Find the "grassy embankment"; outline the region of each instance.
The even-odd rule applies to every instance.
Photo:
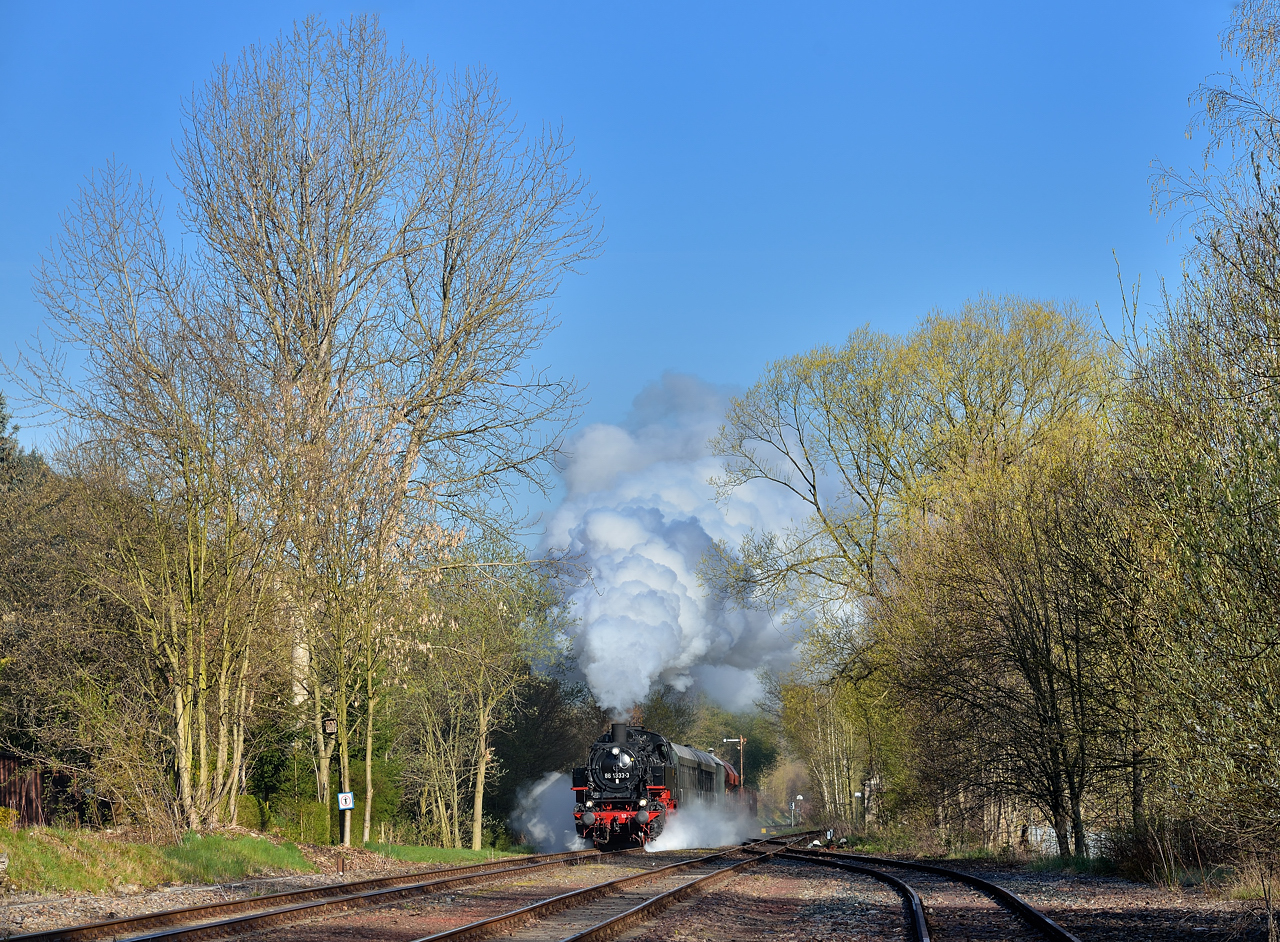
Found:
[[[18,890],[41,892],[77,892],[100,893],[122,886],[154,886],[166,883],[221,883],[267,872],[315,872],[315,868],[292,843],[277,845],[261,838],[188,835],[178,844],[168,846],[120,841],[100,832],[38,828],[0,834],[0,851],[8,855],[7,879]]]
[[[96,831],[35,828],[12,833],[0,832],[0,853],[8,854],[8,883],[19,891],[102,894],[123,886],[150,887],[168,883],[189,884],[223,883],[263,874],[314,873],[317,869],[296,845],[289,843],[276,844],[260,837],[187,834],[178,844],[168,845],[129,842]],[[467,864],[530,851],[522,847],[509,852],[396,845],[371,844],[365,849],[406,862],[433,864]]]

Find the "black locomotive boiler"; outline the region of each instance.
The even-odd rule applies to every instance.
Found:
[[[670,821],[693,803],[754,818],[756,813],[756,792],[743,786],[739,773],[733,766],[706,752],[672,742],[656,732],[623,723],[616,723],[591,746],[587,765],[573,770],[572,783],[575,799],[574,819],[578,835],[602,849],[643,844],[655,839]]]

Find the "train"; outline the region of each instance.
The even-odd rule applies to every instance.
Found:
[[[688,746],[676,744],[655,731],[621,722],[615,723],[591,745],[587,765],[571,770],[576,834],[601,849],[643,845],[657,838],[673,819],[695,804],[752,819],[756,816],[757,792],[744,786],[739,770],[716,756]]]

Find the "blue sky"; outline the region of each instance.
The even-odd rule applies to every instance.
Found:
[[[1206,74],[1221,68],[1217,35],[1231,11],[1227,0],[1106,3],[610,4],[385,3],[362,7],[271,2],[200,4],[33,4],[3,0],[0,59],[0,354],[9,361],[43,316],[30,293],[30,272],[85,173],[112,157],[159,181],[171,171],[169,143],[178,133],[181,101],[218,60],[314,11],[335,19],[357,10],[377,10],[392,41],[441,67],[485,63],[528,123],[564,121],[602,207],[607,246],[585,274],[566,283],[558,305],[563,324],[545,351],[547,364],[588,386],[587,421],[620,422],[635,394],[667,369],[695,374],[713,383],[748,384],[768,360],[840,338],[861,323],[899,332],[934,307],[950,308],[981,291],[1074,299],[1114,317],[1119,305],[1113,250],[1128,281],[1141,276],[1152,300],[1156,276],[1177,276],[1179,253],[1169,222],[1150,213],[1150,161],[1193,164],[1197,142],[1185,140],[1189,93]]]

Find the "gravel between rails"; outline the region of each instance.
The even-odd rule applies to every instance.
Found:
[[[680,904],[621,938],[646,942],[726,939],[747,942],[845,942],[879,942],[905,939],[901,900],[895,892],[874,880],[797,862],[777,860],[760,864],[703,895]],[[1252,904],[1214,899],[1195,887],[1174,891],[1117,878],[1030,871],[964,861],[937,861],[945,866],[966,870],[1011,889],[1086,942],[1259,942],[1267,937]],[[697,856],[691,851],[626,855],[622,860],[578,865],[333,917],[292,927],[263,930],[256,937],[287,942],[410,942],[438,931],[526,905],[549,896]],[[97,897],[9,897],[9,932],[31,931],[141,913],[336,882],[332,873],[244,881],[224,887],[177,887],[129,896]],[[936,942],[1001,939],[979,923],[969,935],[961,921],[940,921],[936,904],[930,916]],[[451,869],[444,865],[410,864],[371,872],[347,871],[349,880],[400,872]],[[929,901],[920,873],[895,869]],[[1011,939],[1028,939],[1020,920]],[[22,929],[12,918],[25,912]],[[0,911],[0,934],[6,928]]]
[[[17,934],[43,931],[118,918],[138,916],[166,910],[255,897],[272,893],[330,885],[337,882],[334,875],[321,873],[244,880],[233,883],[214,885],[182,885],[145,889],[138,887],[122,887],[113,895],[61,896],[9,893],[0,905],[0,933]],[[422,865],[406,865],[370,873],[347,871],[348,880],[433,869]]]
[[[659,876],[651,880],[586,904],[529,924],[505,937],[515,942],[558,942],[592,927],[599,923],[628,911],[652,898],[749,858],[744,854],[735,854],[672,874]]]
[[[1042,942],[1043,936],[991,898],[978,890],[942,876],[901,868],[891,868],[877,863],[870,866],[898,877],[908,883],[920,896],[923,902],[933,942]]]
[[[1252,942],[1266,939],[1265,923],[1258,917],[1257,904],[1215,898],[1199,887],[1169,889],[1119,878],[1032,871],[1008,867],[947,862],[942,865],[964,870],[1008,888],[1086,942],[1128,942],[1132,940],[1152,940],[1156,942],[1181,942],[1186,939],[1201,942]]]
[[[875,879],[786,860],[765,862],[707,893],[674,907],[651,922],[618,938],[632,942],[664,942],[668,940],[729,940],[744,942],[904,942],[907,938],[901,896]]]
[[[291,942],[407,942],[526,906],[552,896],[689,859],[701,854],[681,851],[657,854],[632,854],[596,863],[584,863],[560,870],[551,870],[438,895],[425,896],[378,908],[345,913],[288,927],[276,927],[245,935],[239,938]]]
[[[1199,888],[1170,890],[1120,878],[1032,871],[1021,868],[965,861],[925,860],[952,869],[968,872],[1009,889],[1085,942],[1180,942],[1259,942],[1266,938],[1265,926],[1252,904],[1216,899]],[[931,881],[950,882],[915,870],[883,868],[911,884],[925,900],[934,942],[999,939],[1040,939],[1008,912],[1005,917],[1016,922],[1018,934],[1002,935],[983,934],[982,927],[965,917],[960,892],[977,893],[961,884],[950,884],[956,891],[947,891]],[[931,901],[930,892],[939,894]]]
[[[410,873],[442,873],[454,868],[449,864],[409,863],[394,862],[364,869],[348,869],[342,879],[334,873],[299,874],[257,878],[216,885],[177,885],[148,889],[126,886],[111,895],[58,896],[7,892],[0,900],[0,937],[63,928],[111,919],[134,917],[167,910],[257,897],[269,894],[343,884],[361,880]],[[496,858],[494,864],[519,861],[519,857]]]

